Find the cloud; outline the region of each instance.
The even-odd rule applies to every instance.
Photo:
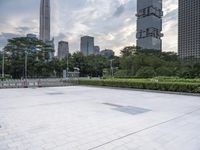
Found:
[[[20,37],[22,35],[18,34],[10,33],[6,33],[2,32],[1,34],[0,32],[0,51],[7,43],[7,39],[11,39],[16,37]]]
[[[120,5],[114,13],[113,17],[114,16],[115,17],[119,17],[125,10],[125,9],[124,5]]]
[[[176,0],[166,0],[168,1],[164,1],[164,10],[163,27],[163,31],[164,35],[163,40],[163,49],[166,51],[173,51],[177,52],[178,42],[178,1]]]

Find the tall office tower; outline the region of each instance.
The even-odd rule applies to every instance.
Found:
[[[180,58],[200,58],[200,0],[179,0],[179,23],[178,28],[179,26],[178,33],[178,53]]]
[[[40,36],[39,36],[42,41],[50,48],[48,48],[49,54],[49,58],[47,58],[51,60],[54,56],[54,50],[55,52],[54,45],[54,39],[51,40],[50,37],[50,0],[41,0],[40,9]]]
[[[162,0],[137,0],[137,15],[136,13],[137,19],[137,36],[136,34],[137,42],[137,46],[143,49],[150,49],[162,51],[162,42],[161,37],[164,35],[161,33],[162,29],[162,18],[163,14],[162,7]]]
[[[60,41],[58,45],[58,59],[62,60],[63,59],[68,56],[69,52],[69,46],[68,42],[62,41]]]
[[[40,9],[40,40],[42,40],[44,42],[50,41],[50,0],[41,0]]]
[[[83,53],[84,56],[86,56],[94,54],[94,37],[86,36],[82,37],[81,38],[81,44],[80,48],[82,53]]]

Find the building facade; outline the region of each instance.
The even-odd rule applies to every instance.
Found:
[[[179,0],[179,13],[178,38],[178,53],[180,58],[200,58],[200,0]]]
[[[98,46],[94,46],[94,55],[99,55],[100,53],[100,47]]]
[[[100,53],[100,55],[106,57],[106,58],[110,58],[114,56],[115,55],[114,51],[109,49],[104,49],[106,50],[102,50]]]
[[[38,39],[36,34],[30,34],[32,33],[28,34],[27,35],[26,37],[34,39]]]
[[[94,54],[94,37],[86,36],[82,37],[81,38],[81,43],[80,47],[81,51],[82,52],[84,56],[86,56]]]
[[[47,48],[46,49],[48,52],[48,59],[51,60],[53,59],[55,55],[53,54],[55,54],[55,50],[54,39],[50,40],[52,41],[47,41],[46,44]]]
[[[58,44],[58,59],[62,60],[63,59],[67,57],[69,53],[69,46],[68,42],[62,41],[61,40]]]
[[[137,32],[136,36],[137,40],[137,46],[143,49],[149,49],[162,51],[162,42],[161,37],[164,35],[161,33],[162,29],[162,18],[163,14],[162,7],[162,0],[137,0],[137,15],[136,13],[137,19]]]
[[[50,41],[50,0],[41,0],[40,9],[40,40],[42,40],[44,42]]]

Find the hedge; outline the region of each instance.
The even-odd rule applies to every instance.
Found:
[[[200,83],[196,83],[172,82],[158,82],[137,80],[119,79],[112,79],[114,80],[108,79],[102,79],[100,80],[81,80],[79,81],[80,85],[85,85],[104,86],[114,87],[129,88],[142,89],[155,90],[166,91],[179,92],[196,93],[200,93]]]

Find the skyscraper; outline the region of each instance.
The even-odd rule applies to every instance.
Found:
[[[137,42],[137,46],[141,47],[143,49],[152,49],[161,51],[162,49],[162,42],[161,37],[164,35],[161,33],[162,29],[162,18],[163,14],[162,7],[162,0],[137,0],[137,15],[136,13],[137,19],[137,36],[136,34]]]
[[[44,42],[50,41],[50,0],[41,0],[40,9],[40,40],[42,40]]]
[[[42,40],[49,48],[47,49],[49,53],[49,58],[47,58],[51,60],[54,56],[54,39],[51,40],[50,33],[50,0],[41,0],[40,9],[40,36],[39,34],[40,40]]]
[[[62,41],[60,41],[58,45],[58,59],[62,60],[63,59],[69,54],[69,46],[68,42]]]
[[[86,56],[94,54],[94,37],[86,36],[82,37],[81,38],[81,44],[80,48],[82,53],[83,53],[84,56]]]
[[[182,58],[200,58],[200,0],[179,0],[179,23],[178,28],[179,26],[178,33],[178,53],[181,59]]]

